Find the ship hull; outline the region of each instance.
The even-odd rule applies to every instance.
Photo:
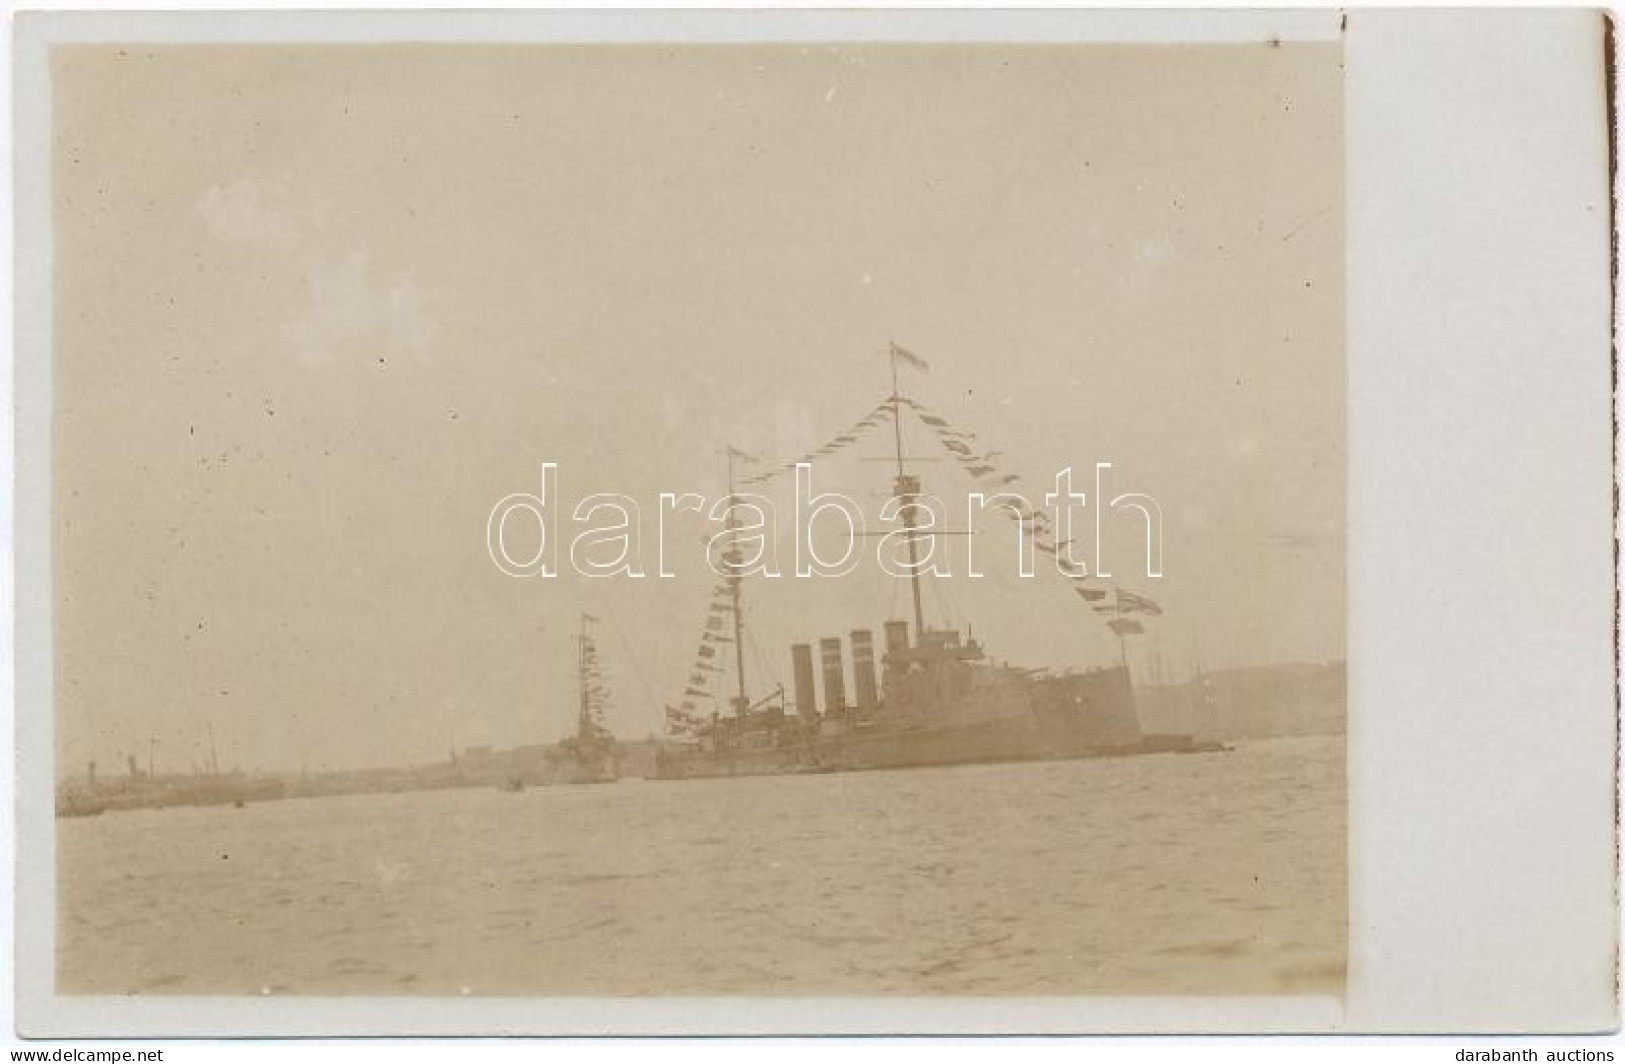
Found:
[[[998,713],[977,719],[990,707],[947,700],[918,715],[878,713],[872,721],[781,730],[771,745],[675,749],[664,752],[657,763],[657,779],[679,779],[856,771],[1026,761],[1072,760],[1180,750],[1191,742],[1184,736],[1142,735],[1125,670],[1110,669],[1085,677],[1059,678],[1023,688],[1019,702],[1007,699]]]
[[[845,737],[799,749],[696,751],[670,755],[659,763],[657,779],[691,779],[741,776],[860,771],[1021,761],[1068,760],[1128,755],[1175,748],[1138,742],[1105,746],[1058,746],[1043,742],[1036,729],[1013,729],[1003,724],[925,730],[895,735]]]

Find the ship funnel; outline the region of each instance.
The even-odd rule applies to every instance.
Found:
[[[794,689],[794,697],[797,713],[804,720],[816,719],[817,713],[814,685],[815,679],[811,644],[793,644],[791,649]]]
[[[868,712],[876,708],[877,698],[876,672],[872,632],[868,630],[853,630],[850,637],[853,665],[855,693],[858,707],[861,711]]]
[[[820,639],[826,715],[834,717],[843,716],[846,710],[841,642],[839,637]]]

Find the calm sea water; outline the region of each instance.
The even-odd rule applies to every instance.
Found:
[[[59,988],[69,993],[859,994],[1295,993],[1341,991],[1346,944],[1345,777],[1341,737],[1254,741],[1230,753],[791,777],[531,789],[517,794],[486,790],[309,799],[230,807],[129,812],[59,822]]]

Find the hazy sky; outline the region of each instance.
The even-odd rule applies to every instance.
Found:
[[[69,768],[158,747],[161,768],[197,762],[211,724],[226,766],[346,765],[440,758],[450,742],[510,744],[554,738],[572,727],[571,635],[582,607],[597,612],[622,735],[645,734],[682,689],[710,593],[697,522],[675,524],[666,546],[680,580],[511,580],[485,554],[486,514],[505,493],[537,490],[542,461],[558,461],[563,500],[616,490],[653,506],[659,491],[717,492],[721,443],[791,459],[847,427],[888,391],[883,347],[893,338],[932,363],[908,388],[993,448],[1036,498],[1061,466],[1113,462],[1111,489],[1152,493],[1166,510],[1165,578],[1124,580],[1165,605],[1154,644],[1172,670],[1200,653],[1209,665],[1342,657],[1345,619],[1342,73],[1335,44],[1183,47],[78,47],[55,53],[55,450],[59,753]],[[946,581],[927,593],[927,615],[972,624],[993,655],[1031,666],[1109,661],[1117,647],[1060,578],[1033,580]],[[788,683],[788,644],[904,615],[903,590],[868,566],[850,579],[752,589],[752,671]],[[886,467],[856,460],[829,468],[830,485],[878,506]],[[1112,530],[1113,571],[1133,574],[1135,525]],[[929,486],[959,500],[971,486],[946,466],[922,466]],[[996,553],[1009,527],[994,518],[977,547]]]

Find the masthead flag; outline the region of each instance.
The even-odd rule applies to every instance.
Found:
[[[923,372],[929,371],[929,367],[924,359],[902,347],[894,341],[890,343],[890,355],[913,369]]]

